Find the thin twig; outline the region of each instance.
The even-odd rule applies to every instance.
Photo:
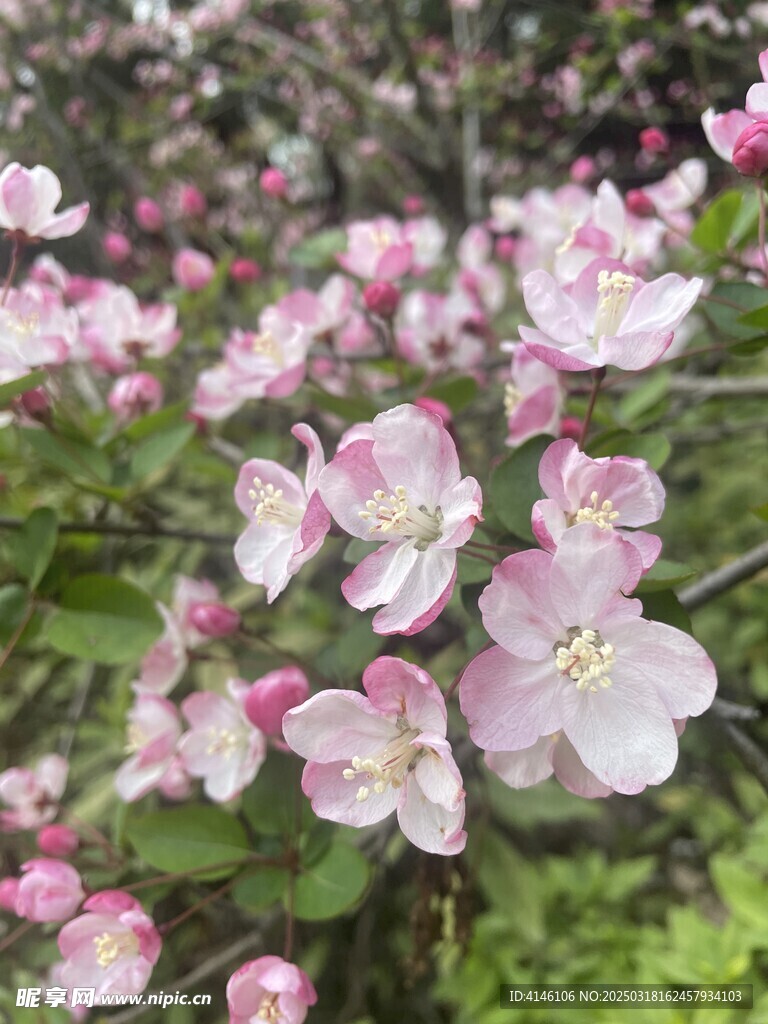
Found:
[[[755,575],[768,565],[768,541],[765,541],[732,562],[704,576],[679,592],[678,599],[685,609],[689,611],[695,610],[739,583]]]

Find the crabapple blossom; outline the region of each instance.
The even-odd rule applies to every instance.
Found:
[[[205,218],[208,208],[205,195],[194,185],[187,183],[181,187],[179,195],[179,203],[182,215],[187,217],[196,218]]]
[[[759,54],[758,63],[763,81],[753,84],[747,92],[745,109],[736,108],[722,114],[716,114],[711,106],[702,116],[701,121],[707,139],[715,153],[726,161],[732,161],[737,140],[746,129],[759,122],[768,122],[768,48]]]
[[[21,289],[10,289],[0,313],[0,372],[8,381],[23,376],[33,367],[63,364],[70,358],[78,340],[78,320],[76,311],[64,307],[58,294],[52,289],[34,282],[27,282]]]
[[[317,1002],[317,995],[313,985],[307,974],[295,965],[277,956],[267,955],[243,964],[229,979],[226,990],[230,1024],[249,1024],[263,1020],[269,1024],[304,1024],[308,1008]]]
[[[214,638],[229,636],[236,632],[240,625],[241,617],[237,610],[220,602],[199,602],[192,605],[189,610],[189,621],[194,628],[204,636]]]
[[[466,669],[461,681],[461,706],[475,744],[488,751],[525,751],[541,738],[563,731],[586,769],[603,784],[630,795],[670,777],[677,759],[677,735],[674,720],[699,715],[711,705],[716,687],[715,669],[703,648],[690,636],[670,626],[643,618],[641,601],[623,596],[632,592],[642,573],[642,561],[637,548],[620,540],[614,533],[583,522],[564,532],[554,555],[533,549],[509,556],[496,569],[479,602],[484,626],[498,645],[479,654]]]
[[[644,573],[652,566],[661,552],[661,538],[633,528],[657,521],[663,513],[665,496],[664,488],[658,476],[644,460],[625,456],[591,458],[581,451],[574,440],[562,439],[551,444],[544,453],[539,464],[539,482],[547,497],[536,502],[532,511],[532,529],[540,545],[547,551],[554,552],[565,531],[575,524],[589,522],[601,530],[617,530],[619,536],[634,546],[640,554]]]
[[[462,780],[446,736],[447,718],[444,697],[431,677],[417,666],[388,655],[375,660],[363,673],[363,685],[367,696],[354,691],[330,689],[315,695],[299,707],[288,711],[282,723],[287,745],[307,760],[301,784],[317,816],[357,827],[376,823],[396,810],[401,830],[414,845],[427,852],[448,855],[461,852],[466,842]]]
[[[84,202],[56,214],[55,210],[62,197],[61,185],[57,176],[47,167],[38,165],[31,169],[24,168],[18,162],[12,162],[5,167],[0,175],[0,226],[9,233],[30,241],[41,239],[57,239],[70,236],[78,232],[85,222],[90,208],[88,202]]]
[[[252,283],[258,280],[261,276],[261,267],[256,261],[243,257],[238,257],[231,262],[229,269],[230,278],[239,283]]]
[[[576,795],[588,798],[606,797],[613,792],[612,787],[599,781],[593,773],[586,769],[571,743],[562,731],[539,738],[531,747],[516,751],[487,751],[484,756],[485,765],[513,789],[526,788],[554,775],[565,788]]]
[[[526,308],[538,329],[520,326],[520,336],[531,354],[559,370],[580,371],[612,365],[625,370],[641,370],[656,363],[672,343],[675,331],[696,301],[703,285],[701,278],[688,280],[671,272],[647,284],[617,260],[600,258],[592,261],[580,274],[572,286],[564,290],[547,271],[534,271],[523,278],[522,287]]]
[[[79,873],[69,864],[64,861],[46,858],[36,858],[22,864],[21,869],[23,873],[19,881],[15,910],[18,916],[34,922],[64,921],[74,916],[85,895]]]
[[[743,175],[753,177],[764,177],[768,171],[768,120],[756,122],[746,127],[736,139],[732,159],[733,164],[737,171]]]
[[[352,222],[347,228],[347,250],[336,257],[340,265],[349,273],[361,278],[392,281],[406,274],[413,263],[413,245],[404,236],[402,225],[390,217],[380,217],[373,220]]]
[[[288,710],[304,702],[310,696],[309,684],[305,674],[299,667],[288,666],[269,673],[254,682],[250,687],[244,701],[244,709],[248,719],[264,733],[269,736],[280,736],[282,729],[282,720]]]
[[[408,293],[400,304],[395,323],[395,332],[398,349],[406,359],[431,371],[444,371],[450,368],[465,370],[475,367],[481,362],[486,352],[482,331],[486,319],[471,296],[465,291],[455,290],[445,295],[416,290]]]
[[[11,913],[16,913],[15,909],[19,886],[19,879],[12,877],[5,877],[0,880],[0,908]]]
[[[141,197],[135,201],[133,211],[136,222],[141,229],[148,233],[158,233],[163,230],[165,223],[165,218],[162,210],[155,200],[148,197]]]
[[[191,248],[185,248],[178,251],[174,256],[172,266],[173,278],[178,285],[188,291],[200,291],[210,283],[215,273],[215,263],[208,254]]]
[[[59,933],[58,946],[64,962],[60,970],[59,981],[66,988],[83,987],[95,989],[95,999],[113,993],[122,995],[139,994],[146,988],[154,966],[160,956],[162,940],[151,918],[143,910],[139,902],[127,893],[117,890],[105,890],[88,897],[83,904],[84,913],[65,924]]]
[[[652,126],[644,129],[640,132],[639,138],[639,142],[642,149],[651,154],[657,154],[667,152],[669,148],[669,138],[663,130],[657,127]]]
[[[259,184],[262,192],[269,197],[281,199],[286,197],[288,185],[286,177],[279,169],[270,167],[263,170],[259,179]]]
[[[402,234],[405,241],[411,244],[413,253],[413,262],[410,273],[416,276],[424,275],[438,265],[441,261],[447,239],[447,232],[436,218],[428,216],[408,220],[404,223]]]
[[[521,342],[502,343],[502,350],[513,353],[509,379],[505,384],[504,409],[507,420],[508,433],[505,444],[509,447],[518,447],[530,438],[542,433],[556,435],[559,429],[564,398],[562,382],[559,372],[533,356]]]
[[[302,325],[313,339],[326,340],[345,325],[352,313],[356,290],[354,283],[342,274],[331,274],[317,292],[304,288],[289,293],[279,300],[276,307],[292,326]]]
[[[388,281],[376,281],[368,284],[363,290],[363,300],[366,307],[369,311],[385,319],[390,319],[397,310],[401,297],[399,289]]]
[[[123,234],[119,232],[112,231],[107,233],[104,237],[103,242],[103,248],[106,256],[113,262],[117,264],[123,263],[131,256],[132,248],[130,240]]]
[[[237,796],[256,776],[265,758],[266,744],[263,733],[253,725],[246,715],[243,706],[249,686],[245,681],[233,679],[227,683],[229,698],[207,691],[194,693],[183,700],[181,708],[192,728],[182,736],[178,746],[179,754],[185,769],[191,776],[202,778],[205,794],[214,802],[226,802]]]
[[[318,479],[325,462],[322,447],[316,432],[306,424],[297,424],[292,429],[292,435],[308,449],[308,459],[304,485],[291,471],[271,460],[253,459],[242,465],[235,490],[235,500],[240,510],[249,521],[249,525],[236,542],[235,559],[241,573],[249,582],[265,586],[267,590],[267,600],[270,604],[286,587],[290,579],[321,547],[330,527],[330,517],[318,490]]]
[[[68,826],[59,824],[53,824],[42,827],[37,835],[37,846],[42,853],[50,857],[67,857],[73,855],[79,848],[79,838],[76,832]]]
[[[161,382],[152,374],[142,371],[120,377],[115,382],[107,398],[108,406],[122,422],[156,411],[162,406],[164,394]]]
[[[348,603],[361,610],[384,604],[372,621],[375,633],[417,633],[435,620],[451,596],[456,576],[456,550],[470,538],[477,522],[482,521],[482,497],[479,485],[473,477],[462,478],[455,444],[439,416],[411,405],[402,405],[376,416],[372,426],[373,440],[355,440],[337,454],[320,475],[319,490],[323,501],[339,525],[351,535],[370,542],[386,542],[363,560],[341,586]]]
[[[182,335],[177,326],[177,308],[170,303],[142,305],[130,288],[102,281],[98,288],[78,303],[77,308],[82,324],[80,334],[82,343],[95,364],[111,372],[119,373],[131,368],[136,357],[143,356],[162,358],[174,348]]]
[[[178,741],[181,735],[181,727],[177,708],[164,697],[149,693],[138,693],[134,704],[128,714],[126,752],[131,754],[115,775],[115,788],[120,798],[126,802],[136,801],[154,789],[162,787],[162,783],[173,763]]]
[[[10,810],[0,811],[0,830],[8,832],[38,828],[54,819],[58,809],[58,802],[65,789],[68,772],[68,762],[58,754],[50,754],[40,758],[33,769],[17,767],[8,769],[0,775],[0,799]]]

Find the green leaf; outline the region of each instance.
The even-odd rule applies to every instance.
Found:
[[[475,378],[465,376],[442,382],[434,385],[427,390],[427,395],[443,402],[451,409],[453,413],[458,413],[472,402],[478,393],[478,385]]]
[[[195,425],[190,422],[184,422],[149,437],[138,446],[131,460],[131,477],[135,480],[139,480],[164,467],[181,452],[195,432]]]
[[[755,327],[765,331],[768,327],[768,305],[764,305],[738,316],[738,322],[749,327]]]
[[[671,589],[675,587],[697,575],[696,571],[681,563],[659,558],[654,564],[647,574],[642,577],[634,593],[639,595]]]
[[[26,613],[29,600],[29,593],[25,587],[17,583],[13,583],[0,587],[0,643],[5,644],[20,625]]]
[[[504,459],[493,472],[490,482],[490,493],[492,509],[505,527],[520,538],[532,541],[531,512],[533,504],[544,496],[538,480],[538,466],[544,451],[553,442],[549,436],[539,436],[530,439]]]
[[[24,376],[0,385],[0,408],[6,408],[14,398],[41,385],[47,379],[47,373],[42,370],[38,370]]]
[[[360,900],[368,885],[370,870],[368,863],[359,850],[342,841],[331,844],[326,853],[310,867],[303,870],[296,879],[294,901],[294,911],[297,918],[305,920],[322,920],[336,917],[352,907]]]
[[[150,646],[162,633],[163,623],[152,598],[133,584],[119,578],[100,574],[88,574],[73,580],[62,594],[59,607],[49,622],[47,636],[52,646],[64,654],[106,664],[122,664],[140,659]]]
[[[301,806],[302,824],[308,824],[314,820],[309,803],[301,793],[300,784],[302,765],[298,758],[274,751],[262,766],[255,780],[244,792],[242,798],[242,811],[256,832],[262,835],[295,835],[297,822],[297,799]]]
[[[671,372],[666,368],[653,374],[645,380],[640,379],[639,385],[625,395],[618,404],[617,417],[621,422],[631,424],[667,396]]]
[[[258,869],[254,874],[250,874],[236,883],[232,890],[232,896],[235,901],[252,912],[266,909],[279,899],[285,891],[290,879],[290,872],[286,869],[267,865]]]
[[[58,535],[58,520],[55,512],[48,508],[39,508],[32,512],[18,531],[9,538],[7,545],[10,559],[16,569],[28,582],[32,591],[36,588],[46,571],[55,551]]]
[[[710,870],[716,891],[725,904],[738,919],[748,926],[759,929],[768,929],[768,885],[753,868],[737,860],[730,854],[717,854],[710,859]]]
[[[673,591],[668,589],[650,593],[644,593],[642,597],[643,613],[646,618],[668,624],[689,634],[693,633],[690,617]]]
[[[671,446],[668,440],[663,434],[655,433],[636,435],[626,430],[614,430],[598,436],[588,447],[590,457],[597,457],[623,455],[644,459],[654,470],[659,470],[667,460],[671,452]]]
[[[750,511],[759,518],[764,521],[768,522],[768,502],[765,503],[751,508],[750,507]]]
[[[342,682],[356,683],[365,667],[376,658],[386,641],[386,637],[374,633],[371,626],[371,614],[357,615],[349,627],[343,630],[335,642],[322,651],[316,662],[319,671]]]
[[[708,206],[692,230],[690,238],[692,243],[707,252],[720,253],[726,249],[742,204],[743,194],[737,190],[730,190],[715,198]]]
[[[112,470],[110,461],[103,451],[87,442],[58,434],[51,434],[47,430],[35,428],[22,428],[19,433],[41,458],[67,476],[94,481],[105,484],[110,482]]]
[[[187,403],[176,403],[137,419],[128,424],[119,436],[133,442],[137,442],[183,422],[187,407]]]
[[[315,387],[313,391],[313,402],[317,407],[340,417],[348,423],[361,422],[369,422],[381,411],[366,397],[338,396],[322,391]]]
[[[211,879],[225,877],[235,872],[239,862],[248,858],[249,842],[244,828],[234,816],[217,807],[195,805],[156,811],[128,821],[126,832],[127,837],[139,856],[151,866],[163,872],[185,872],[211,866],[211,870],[195,876],[201,879]],[[216,868],[218,864],[229,865]]]
[[[768,333],[760,336],[728,346],[727,350],[729,354],[737,356],[753,356],[763,351],[768,345]]]
[[[298,266],[314,269],[329,269],[337,267],[335,255],[346,251],[347,245],[346,232],[340,228],[332,228],[318,233],[305,239],[290,250],[288,257],[290,262]]]
[[[701,308],[711,322],[728,338],[743,340],[752,339],[762,332],[758,328],[748,326],[740,322],[740,318],[746,313],[757,309],[765,305],[765,289],[746,282],[718,282],[710,292],[711,300],[701,304]]]

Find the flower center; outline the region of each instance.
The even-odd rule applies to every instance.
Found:
[[[522,391],[510,382],[505,383],[504,400],[504,409],[506,417],[510,417],[521,401],[523,397]]]
[[[249,498],[255,503],[253,509],[257,525],[271,525],[288,526],[294,528],[300,525],[304,514],[301,509],[284,500],[282,489],[276,489],[272,483],[264,484],[259,477],[253,477],[253,487],[248,493]]]
[[[349,782],[362,775],[367,783],[375,780],[372,787],[375,794],[382,794],[390,786],[394,789],[400,788],[403,784],[407,772],[423,752],[411,746],[411,741],[420,734],[419,730],[410,728],[404,719],[398,719],[398,724],[401,728],[400,734],[375,755],[365,758],[353,757],[351,761],[352,768],[343,769],[343,778]],[[357,800],[362,802],[368,799],[371,791],[370,785],[361,785],[357,792]]]
[[[225,760],[229,760],[235,752],[242,744],[242,737],[231,730],[221,727],[211,726],[208,730],[208,734],[210,741],[206,749],[207,754],[221,755]]]
[[[608,674],[615,663],[615,655],[613,645],[604,642],[597,631],[576,626],[568,629],[568,640],[556,643],[553,648],[558,671],[563,675],[568,675],[576,684],[577,690],[598,693],[598,685],[603,688],[608,688],[613,684]]]
[[[598,273],[598,300],[593,337],[597,339],[603,336],[614,336],[619,328],[635,284],[635,278],[620,271],[609,272],[604,270]]]
[[[283,1016],[277,1004],[278,996],[276,993],[268,993],[262,1000],[258,1011],[256,1015],[258,1019],[272,1023],[282,1019]]]
[[[21,337],[28,337],[36,333],[39,327],[40,317],[39,313],[34,312],[26,315],[17,312],[15,313],[6,313],[4,326],[13,333]]]
[[[618,510],[614,510],[612,500],[605,499],[598,508],[598,491],[593,491],[590,496],[591,505],[579,509],[573,518],[573,523],[593,522],[601,529],[613,529],[613,521],[618,518],[620,514]]]
[[[252,345],[253,351],[270,359],[278,366],[283,366],[284,363],[282,349],[276,341],[271,331],[267,330],[257,335],[253,340]]]
[[[93,938],[93,941],[96,951],[96,959],[99,966],[105,969],[121,957],[125,955],[136,955],[139,951],[139,942],[137,936],[132,932],[115,935],[107,932]]]
[[[377,229],[372,230],[372,240],[378,252],[382,253],[392,244],[392,238],[389,232],[385,229]]]
[[[377,530],[383,533],[395,532],[403,536],[416,539],[415,547],[419,550],[424,550],[432,543],[440,539],[442,533],[443,513],[438,505],[432,513],[428,510],[426,505],[414,506],[409,503],[405,487],[399,484],[395,489],[395,493],[388,496],[383,490],[375,491],[373,497],[366,502],[366,509],[359,512],[361,519],[373,521],[369,532],[374,534]]]
[[[126,738],[125,753],[132,754],[147,744],[149,738],[140,728],[136,723],[130,723],[126,730]]]

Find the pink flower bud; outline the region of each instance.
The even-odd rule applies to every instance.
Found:
[[[594,160],[590,157],[586,155],[582,155],[573,162],[570,168],[570,177],[573,182],[578,184],[582,184],[588,180],[595,174],[596,168]]]
[[[108,259],[114,263],[119,264],[125,262],[130,256],[132,252],[132,248],[130,240],[123,234],[118,232],[108,232],[103,239],[103,250]]]
[[[575,417],[564,417],[561,423],[560,430],[560,438],[568,438],[576,441],[580,438],[583,426],[582,421]]]
[[[652,199],[641,189],[632,189],[627,192],[625,199],[627,210],[636,216],[643,217],[652,215],[655,211],[655,207]]]
[[[511,262],[514,256],[517,246],[516,240],[510,235],[498,237],[495,243],[495,253],[498,260],[502,262]]]
[[[121,421],[125,421],[156,411],[161,407],[164,397],[162,384],[156,377],[146,372],[138,372],[117,378],[107,399],[109,407]]]
[[[389,281],[374,281],[365,286],[363,290],[363,300],[367,309],[371,312],[385,319],[390,319],[396,311],[400,301],[401,294],[398,288]]]
[[[259,180],[260,187],[263,193],[271,197],[280,199],[286,197],[288,183],[286,177],[279,169],[269,167],[265,169],[261,174]]]
[[[63,858],[72,856],[79,849],[79,838],[76,832],[68,826],[59,824],[51,824],[43,827],[37,835],[37,844],[40,851],[47,856]]]
[[[452,413],[448,405],[441,401],[432,397],[426,396],[422,396],[415,399],[414,405],[427,411],[439,416],[446,427],[452,422]]]
[[[309,696],[309,684],[303,672],[298,667],[287,667],[267,674],[253,683],[245,697],[244,709],[249,720],[267,735],[277,736],[282,733],[282,719],[286,712],[304,702]]]
[[[669,138],[663,130],[657,127],[648,127],[640,132],[639,139],[640,147],[647,153],[652,154],[665,153],[669,148]]]
[[[188,619],[192,626],[205,636],[210,637],[222,637],[231,635],[237,631],[240,625],[241,617],[238,611],[222,603],[210,602],[206,603],[200,602],[191,605],[188,612]]]
[[[35,922],[47,922],[67,920],[73,916],[85,895],[78,872],[70,865],[64,861],[42,858],[38,858],[29,861],[22,865],[23,875],[20,880],[16,902],[16,911],[19,916]]]
[[[44,388],[38,387],[25,392],[20,397],[20,402],[22,407],[27,414],[33,418],[40,418],[46,415],[50,408],[50,400],[48,394]]]
[[[177,284],[188,291],[199,291],[206,287],[213,278],[215,271],[215,265],[210,256],[203,252],[189,248],[180,249],[175,255],[172,266],[173,277]]]
[[[134,217],[138,226],[147,233],[159,233],[163,229],[165,222],[164,215],[159,205],[152,199],[148,197],[140,197],[134,205]]]
[[[19,886],[19,879],[11,877],[6,877],[0,880],[0,907],[8,912],[15,913],[16,902]]]
[[[732,160],[734,166],[740,174],[752,177],[764,177],[768,172],[768,122],[758,121],[745,128],[738,137],[734,145]]]
[[[208,209],[207,201],[205,195],[195,186],[191,184],[185,184],[182,188],[180,194],[180,205],[182,213],[185,217],[200,218],[204,218]]]
[[[233,280],[239,283],[252,283],[258,280],[261,275],[261,267],[256,261],[243,257],[239,257],[232,261],[229,270],[230,275]]]
[[[417,216],[424,211],[424,202],[421,196],[414,194],[410,194],[405,197],[402,204],[404,213],[409,216]]]

